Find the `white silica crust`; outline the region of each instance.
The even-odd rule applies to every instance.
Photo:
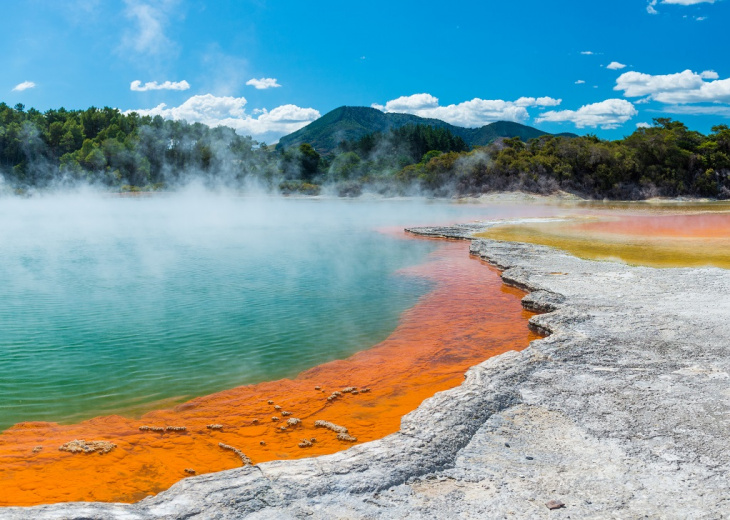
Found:
[[[551,335],[534,342],[523,353],[508,352],[469,369],[461,386],[435,395],[403,419],[399,433],[331,455],[292,461],[278,461],[184,479],[165,492],[135,504],[76,503],[0,510],[0,519],[293,518],[722,518],[730,509],[730,344],[730,271],[718,269],[656,269],[582,260],[547,247],[474,239],[470,251],[502,269],[505,282],[531,292],[523,301],[527,308],[547,312],[532,318],[530,325]],[[474,225],[412,230],[426,235],[467,238],[481,226]],[[549,510],[547,501],[562,501],[564,508]]]

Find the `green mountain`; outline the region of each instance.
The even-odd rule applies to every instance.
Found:
[[[501,137],[520,137],[523,141],[549,134],[531,127],[510,121],[498,121],[479,128],[466,128],[453,125],[437,119],[424,118],[410,114],[394,113],[386,113],[370,107],[352,107],[344,106],[333,110],[306,126],[280,139],[277,148],[282,149],[308,142],[321,154],[330,153],[342,140],[355,140],[369,133],[382,132],[407,125],[426,125],[445,128],[455,135],[461,137],[470,146],[484,146]],[[557,135],[575,137],[575,134],[566,133]]]

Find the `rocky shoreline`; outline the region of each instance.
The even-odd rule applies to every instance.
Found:
[[[522,302],[528,309],[546,312],[531,319],[531,326],[550,334],[521,353],[509,352],[469,369],[461,386],[434,396],[404,418],[399,433],[328,456],[290,461],[278,461],[185,479],[164,492],[135,504],[77,503],[0,510],[0,518],[14,519],[287,518],[725,518],[730,510],[730,453],[727,449],[730,427],[730,272],[720,269],[656,269],[582,260],[547,247],[474,239],[470,251],[503,270],[503,281],[530,292]],[[413,229],[413,233],[450,238],[467,238],[484,225]]]

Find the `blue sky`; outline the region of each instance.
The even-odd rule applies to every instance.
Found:
[[[122,1],[80,0],[7,0],[3,2],[4,29],[0,35],[1,100],[12,106],[19,102],[39,109],[108,106],[211,124],[226,124],[269,143],[341,105],[356,105],[439,118],[461,126],[480,126],[501,118],[555,131],[594,133],[604,138],[620,138],[656,117],[673,117],[705,133],[715,124],[730,124],[730,41],[725,37],[730,19],[730,0],[450,1],[303,2],[254,0],[130,0]]]

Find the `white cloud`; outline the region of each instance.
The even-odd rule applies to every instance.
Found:
[[[563,100],[549,97],[541,97],[537,98],[531,97],[522,97],[514,102],[517,106],[529,107],[533,107],[554,106],[560,105]]]
[[[252,78],[246,82],[246,85],[253,86],[257,89],[264,89],[282,87],[278,83],[276,78],[262,78],[258,79]]]
[[[583,80],[578,80],[574,82],[576,83],[574,84],[578,85],[585,84],[585,81]]]
[[[125,0],[126,7],[124,11],[125,17],[133,22],[133,27],[128,28],[123,35],[122,44],[122,50],[131,50],[139,54],[160,55],[167,53],[174,47],[174,43],[165,36],[165,29],[176,7],[177,0],[161,0],[154,2],[139,0]]]
[[[467,127],[479,127],[494,121],[505,120],[520,122],[530,119],[526,107],[542,107],[559,105],[562,100],[549,97],[522,97],[515,101],[474,99],[457,104],[440,107],[438,98],[426,93],[422,93],[408,96],[404,96],[388,101],[385,105],[373,104],[371,107],[387,112],[409,113],[422,117],[439,119],[455,125]]]
[[[618,77],[614,90],[623,91],[625,97],[633,97],[646,96],[652,100],[670,104],[702,103],[703,102],[730,103],[730,78],[721,80],[715,71],[705,71],[698,73],[688,70],[679,73],[664,75],[653,75],[636,72],[627,72]]]
[[[581,53],[579,54],[586,55],[594,55],[594,52],[590,51],[581,51]]]
[[[168,107],[164,102],[152,109],[130,110],[125,113],[136,112],[141,115],[160,116],[167,119],[185,120],[190,123],[199,122],[212,127],[219,126],[227,126],[235,129],[239,134],[250,135],[257,139],[271,142],[300,128],[320,117],[320,113],[316,110],[311,108],[303,108],[290,104],[279,106],[269,111],[265,109],[254,111],[259,117],[254,117],[246,112],[245,107],[247,101],[244,97],[216,96],[209,94],[193,96],[177,107]]]
[[[662,4],[686,6],[699,4],[704,3],[714,4],[716,0],[662,0],[661,2]],[[648,0],[647,11],[650,14],[659,14],[655,7],[659,3],[658,0]]]
[[[426,93],[421,93],[408,96],[402,96],[393,100],[388,101],[385,106],[376,104],[371,106],[385,112],[404,112],[411,113],[424,110],[435,109],[439,107],[438,98]]]
[[[651,124],[644,122],[638,122],[640,123],[636,123],[636,127],[639,128],[651,128],[652,126]]]
[[[31,81],[25,81],[21,83],[20,83],[13,88],[12,91],[19,91],[19,92],[34,88],[37,87],[35,83]]]
[[[626,66],[626,65],[616,61],[612,61],[606,68],[610,70],[619,70],[627,67]]]
[[[708,3],[713,4],[716,0],[662,0],[662,3],[665,4],[683,5],[685,6],[690,5],[694,5],[702,3]]]
[[[609,99],[601,102],[583,106],[577,110],[550,111],[543,113],[535,120],[537,123],[544,122],[571,122],[575,124],[577,128],[592,127],[594,128],[599,126],[603,129],[613,129],[625,123],[638,113],[633,104],[623,99]]]
[[[177,82],[166,81],[160,84],[154,81],[143,84],[139,80],[131,81],[130,88],[131,90],[141,92],[153,90],[187,90],[191,87],[188,82],[184,80]]]

